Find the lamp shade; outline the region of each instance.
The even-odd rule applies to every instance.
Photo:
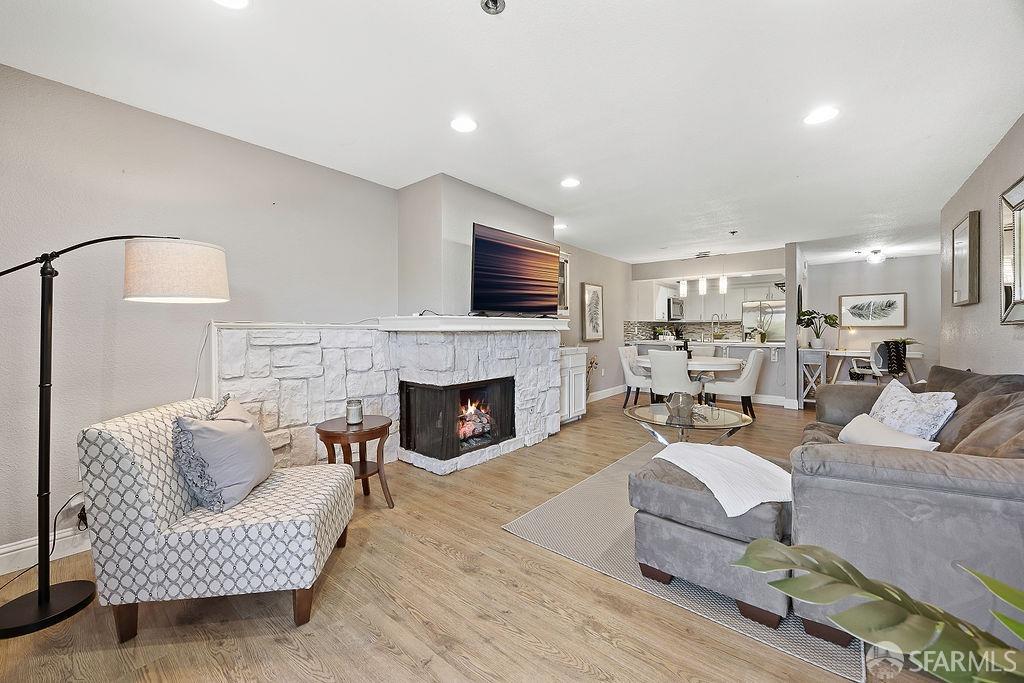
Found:
[[[218,303],[230,300],[225,253],[223,249],[211,244],[177,239],[146,239],[131,239],[125,242],[124,299],[129,301],[173,303]]]

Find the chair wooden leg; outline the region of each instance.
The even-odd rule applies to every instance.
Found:
[[[673,578],[673,576],[654,567],[642,563],[638,563],[642,575],[646,578],[654,580],[664,584],[669,584]]]
[[[346,546],[347,538],[348,526],[346,525],[338,539],[336,543],[336,548],[343,548]]]
[[[311,615],[313,596],[313,587],[306,589],[295,589],[292,591],[293,595],[293,611],[294,621],[296,626],[301,626],[309,622]]]
[[[637,405],[640,393],[640,389],[638,386],[635,390],[633,400],[633,405],[635,406]]]
[[[631,392],[631,388],[627,385],[626,388],[623,406],[623,410],[627,407],[630,397]]]
[[[755,411],[754,410],[751,396],[746,397],[747,404],[747,408],[749,412],[750,419],[756,419]]]
[[[138,603],[113,605],[112,608],[118,642],[123,643],[132,639],[137,635],[138,623]]]

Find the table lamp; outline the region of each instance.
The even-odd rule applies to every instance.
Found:
[[[51,395],[53,283],[58,274],[52,264],[56,259],[70,252],[102,242],[121,241],[125,242],[124,299],[130,301],[176,303],[216,303],[229,301],[229,293],[225,251],[218,246],[171,237],[140,235],[120,235],[89,240],[60,250],[42,254],[31,260],[0,272],[0,277],[40,264],[41,292],[38,470],[38,588],[0,606],[0,638],[8,638],[33,632],[63,621],[89,604],[95,596],[95,582],[82,580],[50,584],[49,560],[50,528],[49,484],[51,427],[50,422]]]

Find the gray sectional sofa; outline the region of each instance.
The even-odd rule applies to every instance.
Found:
[[[959,566],[967,566],[1019,586],[1024,585],[1024,375],[988,375],[934,366],[925,384],[912,385],[914,391],[953,391],[959,409],[936,436],[941,446],[935,452],[841,444],[837,438],[840,428],[857,415],[869,411],[880,392],[880,387],[837,385],[822,387],[817,396],[817,421],[805,428],[802,445],[791,453],[794,495],[792,543],[824,546],[855,564],[866,575],[896,584],[916,598],[931,603],[1006,638],[1013,638],[989,613],[999,602]],[[793,611],[806,619],[824,623],[838,609],[795,602]]]
[[[1010,637],[989,612],[997,600],[957,565],[968,566],[1013,584],[1024,584],[1024,375],[986,375],[934,366],[926,383],[913,385],[913,391],[954,391],[959,408],[936,438],[942,444],[936,452],[841,444],[837,438],[842,427],[859,414],[869,412],[883,387],[833,384],[818,390],[816,421],[805,428],[801,445],[792,452],[790,462],[777,462],[793,472],[793,504],[765,503],[738,518],[728,519],[704,484],[664,461],[654,459],[629,477],[630,502],[636,509],[636,556],[642,572],[650,579],[666,582],[677,576],[734,598],[744,615],[773,627],[788,612],[789,599],[766,586],[767,577],[731,565],[752,538],[767,537],[789,543],[822,545],[857,565],[866,575],[899,585],[916,598],[930,602],[998,634]],[[811,634],[843,643],[850,637],[826,624],[839,606],[821,607],[798,602],[793,607]]]

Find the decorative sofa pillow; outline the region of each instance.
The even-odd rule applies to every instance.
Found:
[[[1011,394],[1012,399],[1004,409],[986,420],[955,446],[954,452],[978,456],[1019,459],[1024,457],[1024,394]]]
[[[882,391],[869,413],[871,417],[890,427],[906,434],[911,434],[930,441],[940,430],[956,409],[957,405],[952,392],[937,392],[913,393],[897,380],[893,379]]]
[[[939,446],[939,442],[929,441],[897,430],[888,426],[866,414],[860,414],[847,424],[838,435],[839,442],[851,444],[903,448],[926,451],[934,451]]]
[[[260,428],[246,410],[236,400],[227,400],[218,405],[209,415],[200,417],[183,416],[176,419],[174,429],[174,462],[190,490],[200,505],[216,512],[227,510],[240,502],[254,488],[268,477],[273,467],[273,453]]]

